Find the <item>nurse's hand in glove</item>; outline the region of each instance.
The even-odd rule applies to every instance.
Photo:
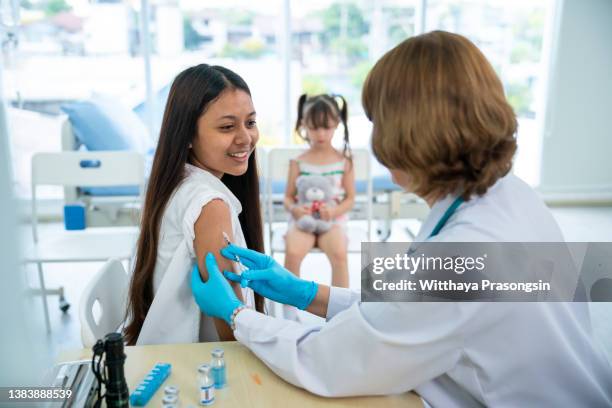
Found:
[[[240,275],[224,270],[224,275],[229,279],[235,282],[240,282],[243,287],[248,286],[260,295],[280,303],[292,305],[304,310],[311,304],[317,293],[318,285],[314,282],[300,279],[280,265],[271,257],[255,251],[230,244],[221,249],[221,255],[233,261],[237,261],[237,256],[243,265],[249,268]]]
[[[207,315],[223,319],[229,324],[231,324],[231,316],[235,309],[243,305],[236,295],[229,283],[222,275],[219,269],[214,256],[212,253],[208,253],[205,259],[205,263],[209,276],[206,282],[202,281],[197,264],[193,267],[191,278],[191,287],[193,295],[201,311]]]

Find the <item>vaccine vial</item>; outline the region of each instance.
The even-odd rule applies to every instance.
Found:
[[[212,357],[211,365],[212,367],[212,375],[214,383],[215,388],[220,389],[224,388],[227,382],[226,373],[226,366],[224,358],[224,352],[222,348],[217,348],[211,351]]]
[[[208,364],[202,364],[198,369],[198,379],[200,394],[200,405],[207,406],[213,404],[215,399],[215,392],[214,381],[212,377],[211,370],[211,366]]]
[[[176,395],[178,398],[179,392],[179,388],[175,386],[171,385],[164,387],[164,395]]]
[[[174,407],[178,407],[178,396],[175,394],[165,394],[162,400],[162,407],[165,408]]]
[[[178,408],[180,404],[179,401],[179,389],[175,386],[169,385],[164,388],[164,396],[162,400],[162,408]]]

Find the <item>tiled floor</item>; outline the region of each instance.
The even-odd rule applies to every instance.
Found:
[[[47,338],[53,357],[61,350],[81,348],[78,308],[80,294],[93,275],[100,267],[101,263],[82,263],[78,264],[45,265],[45,275],[47,286],[52,287],[63,284],[67,299],[72,305],[68,313],[61,313],[58,307],[57,297],[49,297],[50,305],[52,332]],[[612,207],[603,207],[599,208],[558,208],[553,210],[567,241],[612,241]],[[597,337],[603,344],[612,361],[612,302],[602,304],[591,304],[593,326]],[[326,259],[323,254],[312,254],[307,257],[302,266],[302,277],[326,283],[331,282],[331,272]],[[404,229],[409,226],[413,232],[418,229],[418,223],[411,221],[395,221],[389,241],[399,241],[409,239]],[[358,290],[360,283],[359,269],[360,259],[358,254],[349,255],[350,287]],[[28,274],[28,279],[31,285],[37,285],[38,279],[33,267]],[[33,311],[42,315],[42,308],[40,298],[35,298]],[[304,313],[300,318],[307,320],[316,320]],[[44,324],[41,318],[39,323]],[[282,256],[277,260],[282,261]]]

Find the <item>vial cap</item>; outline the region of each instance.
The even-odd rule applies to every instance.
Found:
[[[211,366],[208,364],[203,364],[199,366],[198,371],[198,372],[203,374],[207,374],[210,372]]]
[[[179,391],[178,387],[170,385],[164,388],[164,394],[167,395],[178,395]]]
[[[217,349],[213,349],[211,353],[213,357],[218,358],[222,358],[224,355],[224,350],[220,348],[215,348]]]
[[[178,400],[178,396],[176,395],[165,395],[162,400],[162,403],[165,404],[176,404],[176,403]]]

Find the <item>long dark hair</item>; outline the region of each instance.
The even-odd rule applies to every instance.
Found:
[[[342,122],[344,130],[344,137],[343,156],[350,160],[352,156],[349,139],[348,123],[348,110],[347,103],[343,96],[333,94],[322,94],[310,97],[306,94],[302,94],[298,100],[298,111],[295,130],[300,137],[309,143],[308,137],[301,132],[302,125],[306,125],[315,129],[328,126],[330,120],[338,123]]]
[[[156,262],[159,239],[159,231],[164,211],[172,194],[185,177],[185,165],[189,160],[189,147],[197,132],[197,122],[210,103],[216,100],[222,92],[228,89],[239,89],[250,95],[250,91],[246,83],[239,75],[224,67],[201,64],[182,71],[174,80],[169,93],[144,203],[134,269],[130,285],[128,306],[126,316],[129,320],[124,332],[128,344],[132,345],[136,343],[146,316],[153,300],[153,275]],[[255,153],[249,157],[247,172],[240,176],[224,175],[221,180],[242,204],[242,211],[239,218],[248,248],[263,252],[263,239],[259,192],[259,185]],[[263,298],[255,293],[255,303],[257,311],[263,311]]]

